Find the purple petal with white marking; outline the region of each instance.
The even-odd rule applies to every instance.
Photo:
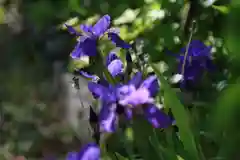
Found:
[[[110,25],[111,19],[112,18],[108,15],[104,15],[101,19],[99,19],[97,23],[93,26],[92,31],[93,34],[98,37],[104,34],[108,29]]]
[[[108,103],[104,101],[102,101],[102,106],[99,114],[99,118],[100,122],[99,123],[100,127],[100,131],[103,132],[111,133],[115,131],[116,129],[116,122],[117,118],[116,111],[116,103]]]

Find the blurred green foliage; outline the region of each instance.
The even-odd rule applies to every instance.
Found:
[[[184,106],[177,101],[175,93],[167,86],[163,86],[167,104],[171,108],[179,126],[180,142],[177,134],[170,130],[162,132],[155,130],[140,120],[141,127],[133,125],[132,137],[133,141],[128,144],[119,141],[118,135],[114,135],[116,139],[109,141],[110,150],[109,154],[119,152],[118,159],[124,159],[133,152],[138,153],[145,159],[179,159],[192,160],[197,158],[210,160],[223,159],[239,159],[240,129],[238,122],[240,102],[238,96],[240,90],[239,85],[239,72],[240,66],[239,47],[240,33],[238,28],[240,7],[238,0],[216,0],[213,5],[204,6],[198,1],[190,1],[178,0],[174,2],[166,0],[141,0],[135,1],[122,0],[116,1],[110,0],[106,1],[102,0],[67,0],[63,1],[45,0],[5,0],[0,5],[0,44],[1,48],[0,71],[0,159],[8,159],[15,155],[24,155],[30,159],[36,159],[53,154],[64,155],[67,151],[77,149],[82,145],[76,138],[74,134],[68,126],[62,122],[61,112],[57,109],[56,94],[48,88],[53,88],[52,82],[54,73],[53,68],[54,62],[61,61],[65,66],[61,69],[66,71],[69,63],[69,55],[75,44],[75,38],[69,34],[62,26],[66,22],[73,25],[77,28],[80,23],[94,23],[102,14],[108,14],[112,17],[114,26],[120,28],[122,38],[132,43],[137,38],[144,40],[143,52],[149,54],[153,62],[165,61],[169,66],[170,70],[163,75],[170,76],[174,70],[174,59],[165,53],[167,49],[178,54],[179,49],[187,43],[190,25],[193,19],[197,21],[197,28],[193,35],[193,39],[199,39],[213,46],[213,54],[216,70],[210,77],[204,77],[203,83],[194,94],[191,107]],[[215,85],[219,88],[223,82],[228,85],[223,89],[218,89],[211,86]],[[13,31],[18,27],[22,28],[18,33]],[[151,133],[141,133],[141,129]],[[103,43],[101,47],[106,48]],[[18,11],[13,12],[14,8]]]

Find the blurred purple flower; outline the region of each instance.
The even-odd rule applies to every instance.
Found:
[[[170,117],[166,114],[157,108],[154,103],[154,98],[157,94],[160,88],[159,86],[157,77],[154,75],[150,76],[142,82],[142,75],[139,71],[129,82],[127,85],[121,86],[121,87],[117,89],[117,94],[119,98],[119,104],[126,107],[130,106],[132,108],[139,107],[139,106],[143,107],[144,114],[146,118],[154,127],[159,128],[159,127],[163,128],[167,127],[172,124],[172,121]],[[132,114],[130,110],[129,109],[127,110],[128,114],[128,118],[131,118]]]
[[[106,32],[108,35],[114,44],[115,43],[117,47],[125,48],[129,48],[128,44],[122,40],[119,36],[114,30],[110,28],[111,18],[109,15],[104,15],[104,16],[100,18],[94,26],[88,25],[80,25],[80,27],[83,32],[82,34],[78,33],[74,28],[70,26],[65,24],[65,25],[70,33],[80,37],[77,44],[71,54],[71,56],[73,59],[77,59],[83,56],[95,56],[97,53],[97,42]]]
[[[183,75],[183,79],[182,84],[185,84],[187,80],[188,81],[195,81],[201,78],[202,73],[206,70],[210,70],[214,68],[211,57],[211,46],[207,46],[202,42],[198,40],[192,40],[189,45],[187,54],[185,59],[185,54],[187,47],[182,48],[180,51],[180,55],[178,55],[170,54],[175,56],[179,62],[178,69],[178,73]]]
[[[66,158],[66,160],[100,160],[100,150],[99,146],[94,143],[90,143],[88,144],[81,149],[80,152],[69,152]]]

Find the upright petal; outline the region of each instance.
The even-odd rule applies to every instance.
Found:
[[[117,46],[115,47],[119,47],[122,48],[127,49],[131,48],[131,45],[127,43],[123,40],[122,40],[118,34],[111,32],[109,32],[108,35],[109,39]]]
[[[134,85],[137,89],[141,83],[142,79],[142,73],[141,72],[137,72],[128,83],[128,85]]]
[[[148,78],[144,80],[140,87],[144,87],[148,89],[150,93],[151,97],[152,97],[156,96],[159,91],[160,87],[159,86],[157,77],[154,75],[150,76]]]
[[[75,160],[100,160],[100,150],[99,146],[94,143],[90,143],[88,144],[82,148],[78,155],[77,159]]]
[[[113,77],[114,77],[122,73],[123,73],[124,66],[123,65],[122,61],[118,59],[114,60],[107,66],[108,70]]]
[[[116,53],[112,51],[107,55],[106,60],[106,66],[107,66],[114,60],[115,60],[120,58],[116,55]]]
[[[92,31],[93,34],[98,37],[104,34],[108,29],[110,25],[111,21],[111,17],[109,15],[105,15],[100,19],[99,19],[97,23],[93,26]]]
[[[80,27],[81,30],[86,33],[91,33],[92,31],[92,26],[90,25],[81,24]]]
[[[162,111],[157,108],[154,104],[150,104],[148,105],[143,108],[144,112],[144,114],[147,119],[153,126],[153,127],[158,128],[166,128],[172,124],[172,121],[170,117]]]
[[[116,103],[108,103],[104,101],[102,101],[102,105],[99,115],[99,119],[100,131],[102,132],[106,132],[111,133],[115,131],[116,129],[116,122],[117,118],[116,111]]]

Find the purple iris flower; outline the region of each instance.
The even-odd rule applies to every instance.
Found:
[[[100,132],[106,132],[110,133],[115,131],[116,130],[117,120],[117,107],[120,107],[117,103],[118,98],[116,92],[116,88],[118,88],[118,86],[113,86],[109,84],[104,86],[105,85],[95,83],[93,82],[89,82],[88,85],[89,91],[91,92],[99,98],[101,103],[101,109],[98,117],[99,117],[98,121],[99,119]]]
[[[207,46],[202,42],[198,40],[192,40],[189,45],[188,51],[185,59],[185,54],[187,47],[182,48],[180,51],[180,55],[178,55],[176,56],[179,61],[178,69],[178,73],[183,75],[183,79],[182,84],[185,84],[187,80],[188,81],[195,81],[201,78],[202,73],[206,70],[210,70],[214,68],[212,63],[211,54],[211,46]]]
[[[75,35],[78,36],[79,36],[78,42],[71,54],[71,56],[73,59],[77,59],[83,56],[95,56],[97,53],[97,43],[101,36],[102,37],[106,32],[108,35],[108,36],[116,46],[123,48],[129,48],[130,46],[120,38],[118,34],[112,29],[110,28],[111,18],[109,15],[104,15],[103,17],[99,19],[97,23],[93,26],[89,25],[80,25],[80,27],[83,32],[82,34],[77,32],[74,28],[70,26],[65,24],[65,25],[70,33]]]
[[[127,108],[133,108],[142,106],[143,108],[144,114],[148,121],[156,128],[163,128],[167,127],[172,124],[172,121],[170,117],[166,114],[157,108],[154,103],[154,98],[157,94],[160,88],[158,82],[157,77],[154,75],[150,76],[142,82],[142,75],[139,71],[129,82],[127,85],[121,86],[121,87],[117,89],[117,94],[119,98],[119,104],[123,105],[124,106],[131,106]],[[130,109],[127,110],[130,117],[132,114]]]
[[[67,158],[66,156],[66,160],[100,160],[100,150],[99,146],[94,143],[90,143],[88,144],[81,149],[80,152],[72,152],[68,153]]]

